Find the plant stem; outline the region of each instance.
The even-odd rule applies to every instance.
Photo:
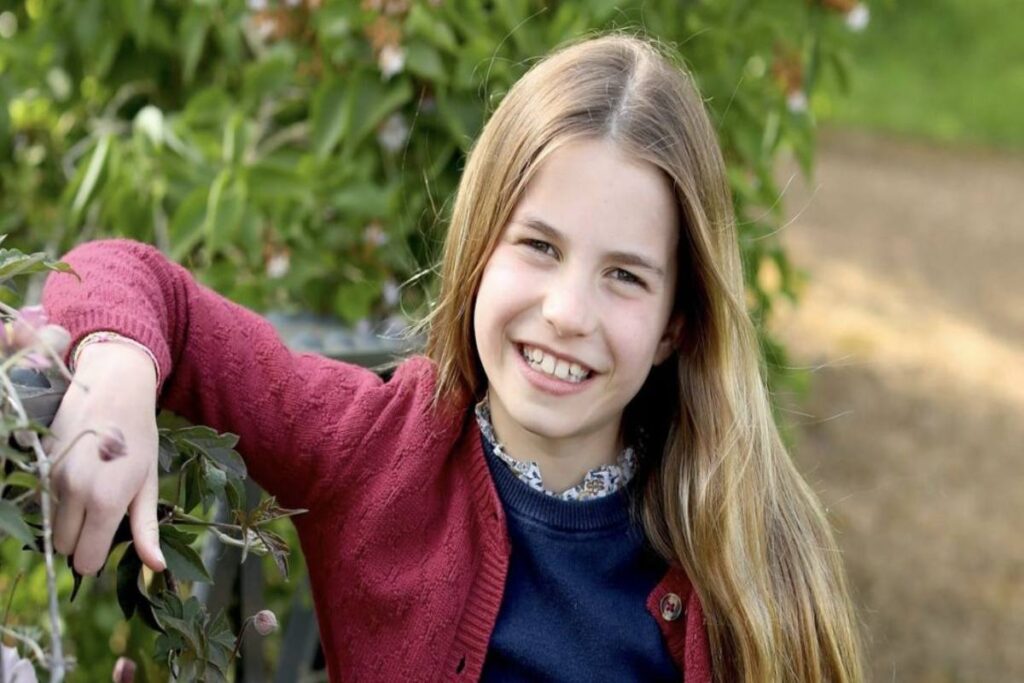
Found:
[[[250,616],[244,621],[237,637],[236,642],[228,662],[229,667],[234,661],[240,648],[247,628],[252,621],[254,617]]]
[[[96,430],[89,428],[81,430],[70,443],[57,455],[51,460],[51,468],[56,466],[68,453],[73,446],[84,436],[89,435],[98,435]]]
[[[40,503],[42,516],[45,566],[49,599],[49,613],[51,625],[51,646],[52,652],[51,683],[61,683],[64,677],[65,669],[60,627],[60,619],[54,562],[49,486],[50,482],[50,462],[42,447],[37,434],[32,433],[32,446],[39,464],[39,476],[43,484],[40,493]],[[10,402],[21,419],[27,423],[28,417],[12,383],[6,373],[0,373],[0,378],[9,396]]]
[[[12,602],[18,585],[24,574],[24,571],[19,571],[14,580],[10,590],[2,621],[0,622],[0,626],[6,627]],[[0,681],[3,681],[2,677],[0,677]]]
[[[12,629],[5,626],[0,626],[0,633],[11,637],[26,644],[43,667],[50,670],[45,654],[38,644],[32,639],[22,635]],[[56,672],[54,669],[54,676]]]

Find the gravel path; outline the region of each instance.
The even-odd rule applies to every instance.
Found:
[[[814,368],[808,397],[782,397],[798,427],[794,456],[833,513],[867,634],[870,681],[1024,681],[1024,295],[1024,160],[991,153],[939,149],[860,134],[832,132],[823,135],[813,187],[797,175],[783,199],[792,220],[782,234],[794,261],[809,274],[800,306],[780,311],[773,326],[791,350],[793,364]],[[797,171],[789,166],[781,172],[783,184]]]

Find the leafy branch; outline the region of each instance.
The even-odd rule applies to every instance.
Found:
[[[174,679],[227,681],[228,670],[237,653],[241,635],[235,637],[224,614],[211,615],[197,598],[182,594],[182,583],[213,583],[194,544],[207,534],[241,550],[242,562],[249,554],[270,555],[283,576],[287,579],[289,547],[283,538],[268,528],[272,522],[306,512],[283,508],[270,496],[247,510],[245,495],[246,466],[235,448],[239,437],[200,426],[159,428],[159,467],[166,477],[176,477],[174,500],[158,501],[160,547],[166,561],[166,571],[148,578],[133,542],[129,518],[123,518],[113,539],[107,561],[121,552],[116,568],[117,601],[126,620],[134,618],[158,633],[155,658],[166,663]],[[54,467],[84,435],[96,436],[101,462],[118,458],[126,452],[123,436],[115,426],[101,433],[88,428],[73,436],[59,452],[47,453],[42,444],[63,392],[74,379],[62,360],[71,339],[64,329],[49,324],[41,307],[16,308],[0,302],[0,540],[15,539],[28,552],[41,554],[45,567],[48,604],[49,639],[46,648],[41,643],[42,631],[34,626],[9,626],[10,606],[18,582],[12,587],[0,629],[1,636],[22,644],[55,683],[62,681],[75,662],[64,654],[53,535],[51,475]],[[25,255],[13,249],[0,248],[0,288],[11,293],[10,278],[46,271],[74,273],[66,264],[49,260],[42,254]],[[31,666],[5,646],[0,661],[0,681],[5,681],[5,667],[20,672]],[[242,631],[252,622],[263,635],[272,616],[263,612],[244,620]],[[228,506],[232,523],[206,519],[218,502]],[[74,580],[70,601],[74,601],[84,580],[67,559]],[[119,659],[116,674],[123,677],[134,670],[134,661]]]

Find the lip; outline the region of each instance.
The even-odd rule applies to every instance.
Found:
[[[592,373],[588,378],[579,382],[571,382],[548,375],[532,368],[521,353],[521,345],[514,344],[513,349],[518,365],[528,382],[536,389],[545,393],[561,396],[576,394],[586,390],[593,380],[596,373]]]
[[[547,354],[571,363],[575,363],[591,373],[591,376],[598,374],[596,370],[581,360],[570,355],[558,352],[544,345],[531,342],[514,341],[518,351],[522,347],[528,347],[540,349]]]

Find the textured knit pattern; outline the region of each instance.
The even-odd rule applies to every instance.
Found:
[[[160,367],[159,404],[193,421],[239,435],[238,447],[253,479],[287,506],[310,510],[294,519],[306,559],[331,681],[478,680],[501,602],[509,564],[510,543],[504,516],[481,445],[481,436],[468,401],[432,404],[437,368],[422,356],[405,361],[386,384],[372,372],[311,354],[293,353],[282,343],[269,321],[197,284],[187,271],[148,246],[125,239],[83,244],[64,257],[80,277],[52,272],[44,288],[43,303],[52,321],[69,329],[73,346],[92,331],[111,330],[135,340],[152,350]],[[690,683],[710,681],[709,659],[699,603],[682,570],[673,566],[647,599],[648,612],[657,620],[670,652]],[[667,592],[678,593],[686,607],[686,619],[660,620],[656,602]]]
[[[559,493],[546,488],[543,483],[542,475],[537,461],[525,461],[514,458],[507,453],[494,431],[488,401],[486,397],[476,405],[475,412],[479,427],[495,455],[507,465],[518,478],[533,489],[559,499],[569,501],[581,501],[601,498],[616,492],[625,486],[635,474],[637,463],[637,457],[633,448],[629,446],[625,447],[615,463],[599,466],[588,471],[580,483]]]

